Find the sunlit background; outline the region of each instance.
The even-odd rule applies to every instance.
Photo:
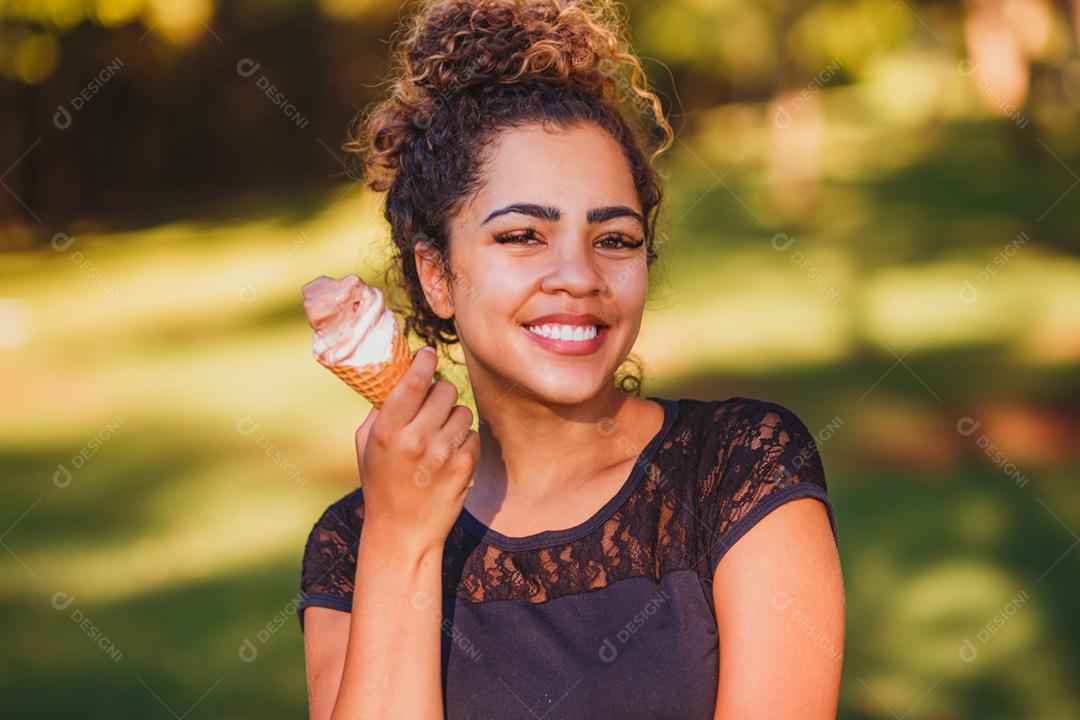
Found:
[[[746,395],[786,404],[815,432],[838,516],[848,612],[841,718],[1080,718],[1080,486],[1080,261],[1080,1],[982,0],[977,2],[672,0],[627,3],[633,38],[679,137],[664,161],[668,196],[656,279],[636,353],[645,361],[646,394],[707,399]],[[0,3],[0,475],[0,612],[4,638],[0,682],[5,717],[267,718],[305,716],[303,641],[295,615],[303,543],[319,512],[358,483],[351,438],[368,405],[313,361],[298,288],[313,276],[355,273],[376,285],[389,249],[378,197],[351,180],[340,149],[349,118],[378,92],[399,7],[373,0],[38,0]]]

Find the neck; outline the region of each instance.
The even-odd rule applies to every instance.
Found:
[[[503,397],[476,394],[481,450],[476,469],[476,484],[473,490],[480,497],[500,497],[512,503],[528,506],[570,491],[605,468],[621,461],[641,448],[620,448],[613,441],[619,436],[611,430],[623,428],[622,434],[628,435],[627,419],[634,414],[633,397],[612,386],[587,401],[573,405],[550,405],[522,392],[505,392]],[[609,456],[614,448],[621,455],[616,458]]]

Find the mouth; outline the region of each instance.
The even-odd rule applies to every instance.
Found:
[[[571,325],[548,323],[540,325],[521,325],[522,330],[534,341],[547,350],[561,354],[574,355],[582,355],[592,353],[602,345],[609,331],[609,327],[605,325]]]

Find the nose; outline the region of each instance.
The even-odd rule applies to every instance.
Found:
[[[588,242],[582,240],[577,236],[568,233],[552,242],[553,251],[549,254],[550,260],[541,283],[541,290],[546,293],[555,293],[563,291],[575,296],[602,295],[606,290],[606,281],[598,265],[596,256]]]

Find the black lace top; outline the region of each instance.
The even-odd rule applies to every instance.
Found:
[[[780,404],[743,397],[711,401],[652,397],[666,408],[662,427],[641,452],[621,490],[589,519],[571,528],[512,538],[491,530],[464,508],[446,540],[443,559],[442,664],[445,707],[449,718],[494,718],[541,717],[551,708],[557,718],[712,718],[718,675],[718,641],[711,587],[714,571],[726,551],[769,511],[795,498],[814,497],[826,505],[835,541],[839,535],[816,443],[801,419]],[[302,631],[304,608],[314,605],[350,612],[357,551],[365,511],[360,487],[331,504],[313,526],[303,556],[298,614]]]

